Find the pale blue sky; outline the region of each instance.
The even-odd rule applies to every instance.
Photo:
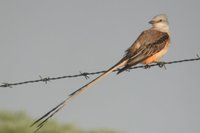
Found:
[[[34,1],[20,0],[16,1],[6,0],[0,0],[0,59],[1,63],[0,76],[0,82],[16,82],[35,79],[38,79],[40,75],[44,77],[52,77],[76,74],[80,72],[90,72],[104,70],[116,63],[123,55],[125,50],[129,47],[141,32],[141,31],[150,27],[147,22],[154,16],[161,13],[166,13],[169,18],[171,33],[172,43],[168,53],[162,60],[166,61],[182,59],[194,57],[200,50],[199,37],[200,23],[199,8],[200,2],[196,0],[185,1],[171,0],[166,1],[154,0],[149,1],[139,0],[104,0],[100,1],[90,0],[73,0],[69,1],[51,0],[38,0]],[[56,115],[53,118],[63,122],[76,124],[81,127],[87,129],[100,128],[108,128],[130,133],[177,133],[200,132],[200,81],[200,62],[193,62],[181,64],[167,65],[167,70],[156,67],[147,70],[141,69],[133,70],[129,72],[125,72],[117,76],[112,74],[99,82],[83,94],[72,101],[69,105]],[[12,88],[0,88],[0,110],[25,111],[36,119],[48,111],[64,99],[69,94],[95,77],[91,76],[87,81],[83,77],[49,82],[48,84],[40,83],[17,86]]]

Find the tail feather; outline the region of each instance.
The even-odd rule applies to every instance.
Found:
[[[103,78],[111,73],[115,70],[122,66],[124,66],[125,61],[121,62],[120,62],[115,65],[109,69],[104,73],[99,76],[90,82],[80,88],[69,95],[68,98],[67,98],[55,107],[41,117],[34,122],[33,123],[31,126],[31,127],[37,124],[37,130],[36,128],[35,133],[44,126],[45,123],[59,111],[66,106],[68,102],[74,98],[79,95],[84,91],[86,90],[91,86],[97,81]]]

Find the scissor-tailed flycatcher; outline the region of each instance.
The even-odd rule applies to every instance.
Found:
[[[148,23],[153,24],[151,28],[142,32],[135,42],[131,45],[131,47],[127,49],[124,57],[116,64],[109,69],[104,73],[98,77],[82,87],[77,90],[69,95],[66,99],[47,113],[33,123],[32,126],[38,123],[36,132],[44,125],[47,120],[60,110],[73,98],[77,96],[94,84],[97,81],[101,79],[109,74],[115,70],[119,69],[118,74],[122,72],[139,63],[148,64],[159,61],[162,56],[167,52],[170,42],[169,24],[168,23],[167,16],[163,14],[153,17],[152,20]]]

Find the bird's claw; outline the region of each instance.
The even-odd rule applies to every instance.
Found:
[[[167,63],[163,62],[156,62],[159,67],[161,68],[165,67],[164,68],[166,71],[166,67],[165,64]]]
[[[144,69],[149,69],[151,66],[148,64],[147,63],[144,67]]]

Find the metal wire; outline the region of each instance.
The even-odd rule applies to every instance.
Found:
[[[4,88],[8,87],[12,88],[14,86],[27,84],[40,82],[44,82],[46,83],[50,81],[62,79],[69,78],[82,77],[86,77],[84,78],[88,79],[90,75],[94,75],[99,74],[106,72],[104,69],[103,71],[91,72],[80,72],[80,74],[72,75],[68,75],[56,77],[47,77],[43,78],[40,76],[39,75],[40,79],[24,81],[20,82],[12,83],[2,83],[0,86],[0,87],[4,87]],[[167,68],[164,66],[166,65],[180,63],[186,62],[199,61],[200,59],[199,55],[198,54],[196,58],[194,58],[179,60],[165,62],[161,62],[155,63],[148,65],[143,65],[135,66],[129,69],[129,70],[133,69],[144,68],[144,69],[149,68],[156,66]],[[119,70],[115,70],[114,72],[118,71]]]

